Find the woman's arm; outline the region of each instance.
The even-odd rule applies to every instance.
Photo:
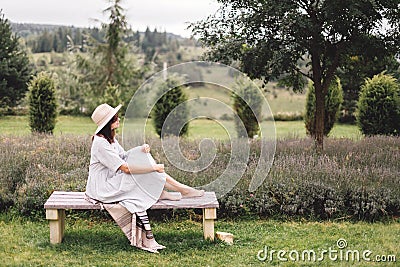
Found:
[[[127,174],[138,174],[149,173],[155,171],[160,172],[160,173],[164,172],[164,165],[162,164],[156,164],[149,167],[132,166],[128,166],[128,164],[126,163],[124,163],[117,169],[120,170]]]

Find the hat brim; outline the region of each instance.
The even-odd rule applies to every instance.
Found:
[[[107,117],[102,124],[98,126],[95,132],[95,134],[96,134],[102,130],[112,118],[116,113],[117,115],[117,113],[122,106],[121,104],[119,105],[113,109],[113,111],[108,114]]]

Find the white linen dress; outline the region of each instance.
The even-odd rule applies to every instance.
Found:
[[[145,211],[158,201],[164,187],[166,181],[166,177],[165,173],[152,172],[144,174],[127,174],[117,169],[123,164],[127,162],[129,166],[148,166],[155,163],[150,153],[143,152],[141,147],[136,147],[126,152],[116,139],[111,145],[104,137],[95,136],[92,144],[89,171],[89,175],[86,187],[86,194],[91,198],[104,203],[113,203],[118,202],[132,213]]]

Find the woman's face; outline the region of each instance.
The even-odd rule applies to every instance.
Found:
[[[120,125],[120,120],[118,116],[119,115],[115,115],[113,118],[113,121],[111,125],[111,130],[117,129]]]

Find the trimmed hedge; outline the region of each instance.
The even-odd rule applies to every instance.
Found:
[[[186,102],[187,101],[187,97],[184,92],[182,86],[178,86],[183,83],[180,80],[181,78],[177,76],[172,76],[158,85],[158,95],[162,95],[155,104],[152,111],[153,124],[157,134],[161,137],[168,136],[187,136],[189,128],[187,123],[189,115],[189,108]],[[169,116],[168,123],[165,123]]]
[[[237,115],[234,120],[235,124],[236,131],[239,137],[247,137],[252,138],[260,134],[260,125],[262,118],[261,116],[262,112],[262,97],[256,85],[251,82],[243,80],[238,80],[235,85],[236,89],[231,95],[233,102],[233,109]]]
[[[395,78],[390,75],[386,75],[383,73],[376,75],[371,79],[366,79],[365,84],[362,86],[357,108],[357,124],[364,135],[400,135],[400,87]]]
[[[398,216],[400,211],[400,138],[377,136],[355,141],[347,139],[326,139],[325,152],[319,155],[313,152],[311,139],[291,140],[278,140],[274,164],[264,184],[254,192],[247,191],[256,165],[259,153],[259,141],[251,140],[251,157],[248,162],[247,171],[234,189],[220,200],[219,217],[256,216],[281,218],[304,217],[310,219],[327,219],[344,218],[369,221],[380,220],[393,216]],[[89,136],[56,136],[34,135],[22,137],[12,137],[0,136],[0,207],[2,211],[13,208],[26,215],[44,216],[43,204],[53,190],[63,190],[84,191],[86,183],[89,162],[91,141]],[[219,152],[212,164],[205,170],[197,173],[189,174],[170,165],[162,152],[160,139],[151,139],[147,141],[151,145],[154,158],[165,163],[167,172],[180,181],[193,186],[200,186],[217,178],[225,169],[229,161],[230,154],[230,142],[214,141]],[[198,151],[199,141],[190,141],[183,139],[180,144],[184,155],[193,157],[193,151]]]
[[[50,76],[50,75],[44,72],[41,72],[31,80],[29,86],[28,85],[29,91],[28,95],[29,103],[29,124],[32,132],[43,133],[47,133],[52,134],[55,127],[57,114],[57,104],[56,97],[55,84],[54,80]]]

